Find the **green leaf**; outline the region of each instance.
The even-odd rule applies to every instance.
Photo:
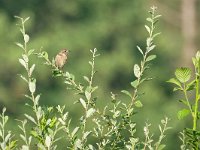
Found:
[[[150,38],[147,38],[146,42],[147,46],[147,47],[151,47],[150,46],[152,43],[152,38],[148,37]]]
[[[87,76],[83,76],[85,80],[89,83],[90,81],[88,77]]]
[[[33,64],[30,69],[29,72],[31,76],[35,68],[35,64]]]
[[[166,82],[172,83],[182,88],[181,83],[179,82],[180,81],[175,78],[172,78]]]
[[[167,146],[163,144],[162,144],[160,146],[159,144],[158,150],[162,150]]]
[[[140,68],[138,64],[135,64],[134,67],[134,74],[138,79],[140,77],[141,73],[140,72]]]
[[[192,81],[188,84],[186,86],[186,90],[189,91],[193,90],[194,89],[196,85],[195,86],[196,81],[194,80]]]
[[[42,52],[42,57],[46,59],[47,61],[48,59],[48,53],[45,51]]]
[[[94,108],[90,108],[86,113],[86,118],[88,118],[92,116],[96,111]]]
[[[138,86],[138,80],[134,80],[136,81],[131,82],[131,86],[135,88]]]
[[[144,55],[143,51],[142,50],[138,45],[137,48],[142,55]]]
[[[188,104],[186,100],[182,100],[182,99],[178,101],[186,105],[187,107],[188,105]]]
[[[22,75],[19,76],[24,80],[24,81],[28,83],[28,80]]]
[[[80,139],[78,139],[75,141],[74,148],[75,150],[82,149],[83,149],[83,145]]]
[[[98,90],[98,86],[94,86],[96,87],[92,87],[91,92],[93,93],[97,88]]]
[[[91,135],[92,131],[86,131],[83,135],[83,139],[87,139],[87,138],[89,135],[90,133]]]
[[[150,28],[146,25],[145,26],[145,27],[148,33],[150,34],[151,32]]]
[[[160,31],[159,33],[155,33],[153,36],[153,38],[154,38],[161,34]]]
[[[31,79],[31,81],[29,81],[29,89],[31,93],[34,93],[36,89],[36,79]]]
[[[4,140],[5,143],[9,142],[8,141],[11,137],[11,133],[7,134]]]
[[[35,136],[33,137],[38,137],[38,133],[36,131],[32,130],[31,133],[31,135]]]
[[[26,145],[22,145],[22,149],[20,150],[29,150],[29,147]],[[26,142],[26,141],[25,140],[25,142]]]
[[[24,49],[24,46],[20,43],[16,43],[16,45],[23,49]]]
[[[50,136],[46,136],[45,141],[45,145],[49,148],[50,148],[51,142],[51,137]]]
[[[157,45],[153,45],[149,47],[147,47],[147,51],[149,52],[153,50],[156,46]]]
[[[197,61],[199,61],[200,57],[200,51],[197,51],[196,56]]]
[[[184,109],[180,110],[177,114],[179,120],[180,120],[187,116],[190,112],[188,109]]]
[[[147,62],[152,60],[156,58],[156,55],[151,55],[149,56],[148,56],[146,60]]]
[[[38,105],[39,103],[40,95],[37,95],[35,98],[35,104]]]
[[[29,42],[29,38],[30,39],[28,34],[25,34],[24,37],[24,42],[27,43]]]
[[[86,109],[87,106],[86,105],[85,99],[84,101],[81,97],[80,100],[80,101],[83,107]]]
[[[72,138],[75,136],[79,129],[79,127],[78,127],[74,128],[74,129],[71,134]]]
[[[20,64],[26,69],[27,69],[27,67],[26,63],[23,59],[19,59]]]
[[[131,98],[132,98],[132,95],[130,94],[131,93],[125,90],[120,91],[125,94]]]
[[[140,100],[136,100],[138,101],[135,101],[134,105],[139,108],[142,107],[143,107],[143,105]]]
[[[157,15],[153,18],[155,19],[161,17],[163,15]]]
[[[177,69],[176,68],[175,75],[180,82],[183,83],[188,82],[186,81],[190,80],[191,75],[191,71],[190,68],[182,67]]]
[[[24,22],[24,23],[30,19],[30,17],[26,17],[28,18],[25,18],[23,22]]]
[[[27,63],[29,60],[28,56],[24,54],[22,56],[24,61]]]
[[[173,90],[173,92],[178,91],[178,90],[183,91],[183,89],[178,87],[175,87]]]
[[[75,76],[72,74],[71,73],[69,77],[71,78],[69,79],[75,80]]]
[[[53,72],[52,73],[54,77],[57,77],[62,76],[62,72],[60,70],[56,69],[55,69],[51,71]]]
[[[150,22],[153,22],[152,18],[147,18],[146,20]]]
[[[36,50],[32,49],[28,51],[28,56],[29,56]]]
[[[90,60],[89,63],[92,67],[93,65],[93,64]]]
[[[85,94],[86,97],[88,101],[89,100],[91,99],[91,92],[88,92],[86,89]]]
[[[35,124],[37,124],[35,120],[32,116],[25,114],[24,114],[26,118],[33,122]]]

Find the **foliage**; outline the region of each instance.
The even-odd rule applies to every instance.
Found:
[[[150,16],[146,19],[148,24],[144,26],[148,34],[146,41],[146,49],[141,46],[136,46],[142,58],[141,61],[133,66],[132,81],[130,84],[132,90],[123,89],[120,93],[116,94],[112,92],[110,97],[105,99],[109,102],[103,108],[99,107],[97,102],[103,100],[98,93],[99,88],[96,84],[96,60],[99,55],[97,49],[90,50],[92,59],[88,62],[91,70],[90,75],[84,75],[81,82],[81,75],[74,75],[70,70],[66,71],[56,67],[54,58],[51,59],[48,52],[41,49],[39,51],[29,48],[30,41],[30,37],[26,31],[24,26],[30,18],[15,17],[20,20],[20,31],[23,37],[23,41],[15,44],[22,50],[22,54],[18,61],[26,73],[19,75],[26,84],[28,93],[24,96],[29,100],[26,104],[31,111],[24,114],[24,119],[18,121],[18,126],[21,132],[18,138],[7,129],[7,124],[9,117],[5,115],[6,111],[4,107],[0,119],[0,148],[4,150],[17,149],[27,150],[32,149],[38,149],[45,150],[66,148],[64,149],[88,149],[92,150],[99,149],[126,149],[130,150],[137,149],[163,150],[167,145],[162,141],[166,136],[166,131],[169,130],[168,123],[169,119],[165,117],[158,126],[160,134],[156,139],[150,130],[151,124],[147,122],[143,128],[144,137],[137,135],[138,122],[135,122],[136,115],[145,104],[142,100],[143,92],[143,83],[153,79],[146,74],[150,67],[151,63],[157,56],[152,53],[156,46],[154,43],[155,37],[160,34],[155,32],[155,26],[160,16],[156,14],[156,7],[151,7]],[[178,100],[186,107],[177,112],[178,119],[180,120],[188,116],[192,117],[193,123],[191,128],[187,127],[180,134],[180,139],[182,143],[179,149],[199,149],[200,133],[198,126],[199,118],[199,85],[200,63],[200,52],[198,51],[192,60],[194,67],[194,74],[190,68],[184,67],[176,69],[174,78],[167,81],[175,85],[174,91],[180,91],[184,94],[184,99]],[[32,61],[32,56],[42,59],[45,65],[49,66],[52,71],[52,76],[63,80],[68,90],[76,94],[75,99],[79,97],[73,106],[77,105],[81,108],[80,117],[72,117],[65,106],[42,106],[40,102],[41,94],[39,91],[38,79],[34,74],[37,69],[38,65]],[[195,92],[195,98],[190,94]],[[67,144],[61,146],[58,142]]]
[[[192,70],[189,68],[183,67],[176,69],[175,74],[176,78],[171,78],[168,82],[175,84],[174,92],[175,91],[181,91],[184,95],[184,99],[178,100],[187,108],[181,109],[183,110],[178,111],[178,118],[181,119],[185,118],[186,116],[190,115],[193,121],[193,127],[191,128],[185,128],[184,132],[182,134],[184,138],[181,138],[184,143],[184,147],[192,149],[199,149],[200,147],[199,143],[200,139],[200,133],[198,128],[199,112],[199,101],[200,97],[199,92],[199,88],[200,80],[199,82],[200,68],[200,51],[198,51],[195,56],[192,60],[194,67],[194,79],[191,79],[192,74]],[[191,92],[192,90],[195,94],[195,98],[189,96],[189,92]]]
[[[139,99],[141,95],[139,92],[139,87],[141,87],[142,83],[151,79],[144,76],[145,70],[149,69],[149,65],[152,60],[156,58],[156,55],[150,54],[155,47],[154,39],[159,33],[154,33],[155,25],[161,15],[156,15],[156,8],[152,7],[150,11],[150,17],[146,19],[150,25],[145,25],[148,35],[146,42],[146,49],[144,50],[138,46],[137,47],[143,58],[140,64],[135,64],[134,67],[133,72],[136,79],[131,84],[133,88],[133,92],[132,93],[126,90],[121,90],[125,95],[129,96],[130,101],[126,103],[122,100],[118,99],[111,91],[111,100],[112,104],[110,108],[109,104],[102,110],[98,108],[96,103],[99,98],[94,94],[98,88],[94,83],[95,76],[96,72],[95,67],[95,60],[99,55],[96,48],[90,51],[92,55],[92,59],[89,63],[91,70],[90,76],[84,76],[83,78],[86,82],[86,84],[77,83],[73,74],[62,70],[56,67],[54,58],[50,60],[47,52],[41,50],[38,54],[34,49],[29,49],[28,46],[30,39],[29,35],[25,32],[25,24],[29,18],[24,19],[20,17],[16,17],[21,21],[20,30],[23,36],[23,43],[15,43],[23,50],[21,58],[19,58],[19,62],[26,71],[26,75],[20,75],[27,85],[29,93],[24,96],[30,100],[28,104],[33,113],[29,114],[24,114],[25,120],[19,120],[20,124],[19,127],[21,131],[20,137],[24,144],[20,146],[13,140],[10,131],[6,136],[4,130],[8,117],[4,115],[6,110],[4,109],[1,117],[2,119],[1,128],[2,143],[1,145],[2,149],[14,149],[17,145],[20,149],[27,150],[36,148],[43,150],[57,149],[58,148],[57,142],[64,139],[69,143],[65,148],[68,149],[145,149],[155,149],[162,150],[165,146],[162,142],[166,132],[169,128],[167,125],[169,119],[167,118],[161,121],[161,125],[159,125],[160,134],[158,140],[154,140],[149,130],[150,124],[147,123],[144,129],[145,140],[143,141],[136,137],[136,124],[133,119],[137,108],[144,106]],[[75,103],[81,105],[83,114],[78,120],[75,129],[71,125],[71,120],[76,120],[76,118],[69,118],[64,106],[58,105],[56,108],[52,107],[43,107],[39,104],[40,100],[41,94],[38,94],[37,85],[37,80],[33,75],[36,65],[31,63],[30,59],[35,53],[39,58],[43,58],[46,65],[51,66],[53,77],[62,77],[68,89],[73,90],[79,95],[79,100]],[[94,124],[92,128],[87,128],[90,123]],[[27,124],[31,126],[31,130],[27,130]],[[94,138],[96,142],[91,142],[89,138]],[[60,136],[63,131],[66,133]]]

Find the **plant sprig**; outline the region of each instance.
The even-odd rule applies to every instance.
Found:
[[[122,90],[122,92],[130,97],[131,101],[128,108],[130,110],[133,106],[134,105],[137,107],[141,107],[143,106],[141,101],[137,98],[139,98],[138,90],[141,85],[144,81],[147,81],[153,79],[149,77],[144,77],[145,70],[149,68],[149,63],[156,58],[156,55],[152,54],[149,54],[155,49],[156,45],[154,43],[154,38],[160,34],[160,33],[155,32],[155,26],[158,21],[158,20],[161,15],[157,15],[156,13],[156,9],[157,9],[154,5],[149,12],[150,13],[150,17],[146,19],[149,24],[150,25],[145,25],[146,31],[147,29],[148,36],[146,40],[146,49],[144,50],[142,50],[142,48],[138,46],[137,47],[138,51],[142,54],[142,62],[141,60],[140,64],[135,64],[133,69],[134,73],[134,75],[136,78],[137,79],[132,82],[131,81],[131,85],[134,89],[132,94],[129,92],[125,90]]]
[[[192,80],[192,71],[190,68],[186,67],[177,68],[175,72],[175,78],[171,78],[168,82],[174,84],[175,86],[174,91],[180,91],[183,93],[184,97],[184,99],[179,100],[180,102],[186,106],[187,107],[177,112],[178,119],[182,119],[189,115],[190,115],[193,121],[192,128],[186,128],[184,132],[185,133],[186,141],[187,145],[189,143],[190,146],[195,149],[199,149],[200,148],[200,144],[198,142],[200,138],[200,133],[198,127],[199,114],[200,112],[199,108],[200,92],[199,94],[200,86],[200,78],[199,80],[200,74],[200,51],[197,51],[196,56],[192,58],[192,60],[194,67],[194,77]],[[191,92],[192,90],[195,94],[195,100],[192,96],[191,98],[188,93]]]

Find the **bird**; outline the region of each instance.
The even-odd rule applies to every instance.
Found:
[[[69,50],[65,49],[63,49],[56,55],[55,60],[55,64],[57,68],[62,69],[66,62]]]

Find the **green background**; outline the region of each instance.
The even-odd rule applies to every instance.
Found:
[[[97,58],[96,65],[97,74],[94,83],[100,87],[96,93],[98,96],[98,106],[104,106],[110,102],[110,92],[117,93],[126,102],[126,98],[122,97],[120,91],[123,89],[131,90],[130,82],[134,80],[133,67],[135,63],[139,63],[141,56],[136,47],[138,45],[145,49],[145,39],[147,35],[144,27],[150,6],[157,5],[155,1],[139,0],[76,0],[50,0],[52,1],[44,0],[16,0],[1,0],[0,3],[0,100],[0,108],[6,107],[10,116],[15,119],[22,119],[24,113],[31,110],[23,104],[30,102],[22,95],[28,92],[27,85],[22,81],[18,75],[25,73],[24,69],[17,63],[22,51],[14,44],[23,40],[17,24],[18,22],[13,16],[27,17],[30,16],[30,19],[26,25],[26,30],[30,37],[29,49],[34,48],[37,52],[41,49],[47,51],[52,59],[63,47],[71,50],[68,61],[63,70],[71,72],[76,76],[76,80],[84,83],[83,76],[90,74],[90,66],[87,64],[91,57],[89,50],[96,48],[101,55]],[[173,16],[160,9],[158,4],[158,13],[162,15],[156,31],[163,33],[154,41],[157,46],[154,52],[158,58],[151,64],[151,71],[148,71],[148,76],[155,78],[152,81],[146,82],[140,90],[146,94],[141,99],[144,105],[139,111],[135,118],[137,125],[138,135],[142,138],[143,127],[146,121],[152,124],[151,129],[155,136],[159,133],[158,128],[158,124],[162,118],[166,116],[172,119],[169,124],[172,128],[168,133],[165,140],[167,143],[167,149],[178,149],[180,141],[177,134],[187,126],[191,126],[191,120],[189,117],[184,120],[178,121],[176,114],[183,107],[177,100],[182,96],[177,93],[172,93],[172,86],[166,82],[172,76],[175,69],[183,64],[180,57],[182,52],[183,39],[180,27],[175,26],[164,20],[166,16],[173,21]],[[36,63],[35,77],[37,78],[37,93],[42,93],[40,103],[45,106],[60,105],[66,105],[67,109],[70,113],[71,118],[80,116],[82,112],[78,104],[73,104],[78,98],[78,96],[74,96],[73,92],[67,90],[62,80],[53,78],[50,69],[42,64],[42,61],[35,57],[32,57],[33,62]],[[181,0],[169,0],[166,2],[161,2],[164,6],[180,11]],[[16,128],[16,124],[11,123],[16,120],[10,119],[10,130]],[[199,1],[197,4],[197,12],[200,11]],[[199,30],[197,36],[197,42],[199,38]]]

